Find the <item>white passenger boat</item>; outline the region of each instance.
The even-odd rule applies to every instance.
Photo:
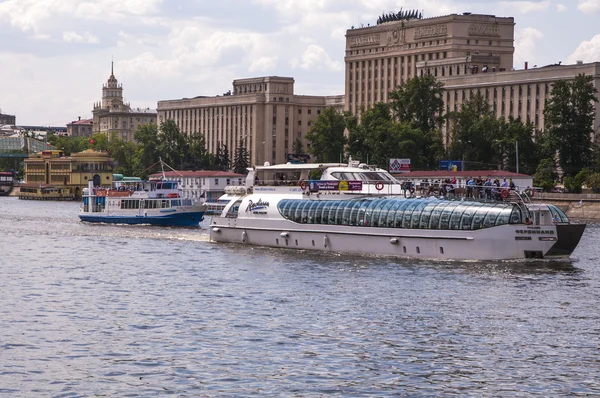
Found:
[[[252,245],[400,257],[469,260],[497,260],[566,257],[576,248],[586,225],[571,223],[563,211],[552,205],[525,203],[516,192],[502,201],[475,201],[428,198],[405,198],[401,195],[383,194],[384,189],[376,189],[374,194],[364,192],[363,182],[359,180],[311,180],[308,175],[316,170],[323,172],[344,165],[293,165],[255,167],[249,171],[245,188],[226,191],[232,197],[221,214],[212,218],[210,230],[211,241]],[[276,173],[286,173],[283,179],[273,179]],[[292,175],[298,177],[295,183],[290,183]]]
[[[198,227],[203,218],[206,209],[206,205],[193,203],[190,199],[182,198],[177,181],[158,180],[144,181],[130,178],[129,180],[116,181],[112,187],[95,187],[90,180],[88,187],[83,190],[83,201],[79,217],[82,221],[100,223],[127,224],[145,224],[167,226]]]

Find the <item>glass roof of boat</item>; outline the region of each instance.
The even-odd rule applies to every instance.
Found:
[[[439,200],[435,198],[425,198],[407,199],[395,197],[362,198],[341,200],[285,199],[279,202],[277,206],[280,213],[284,218],[297,223],[306,224],[319,224],[395,228],[442,230],[474,230],[508,224],[521,224],[525,216],[519,206],[510,203],[500,202],[488,203],[460,201]]]

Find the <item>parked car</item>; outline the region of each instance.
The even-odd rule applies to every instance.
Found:
[[[568,189],[567,189],[563,187],[555,187],[550,191],[553,193],[567,193],[569,192]]]

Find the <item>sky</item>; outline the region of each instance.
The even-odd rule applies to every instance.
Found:
[[[108,79],[113,59],[115,76],[123,86],[125,100],[135,107],[156,108],[157,101],[189,97],[221,95],[231,89],[233,79],[274,75],[295,77],[295,94],[318,95],[338,95],[344,93],[344,64],[345,32],[352,26],[374,24],[381,13],[410,9],[422,10],[424,18],[466,12],[515,17],[515,45],[514,68],[522,69],[525,61],[541,66],[558,62],[567,63],[600,61],[600,0],[401,0],[54,0],[0,0],[0,108],[3,113],[16,115],[18,125],[64,126],[79,117],[90,118],[94,102],[100,101],[102,85]]]

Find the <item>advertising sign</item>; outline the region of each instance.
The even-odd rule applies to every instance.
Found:
[[[309,183],[309,190],[314,192],[319,191],[343,190],[347,190],[351,191],[356,190],[362,190],[362,181],[345,181],[347,180],[339,181],[333,180],[329,181],[317,180],[310,180]]]
[[[441,160],[440,163],[440,170],[449,171],[464,171],[464,166],[463,161],[459,160]]]
[[[404,159],[392,158],[394,159],[389,159],[389,172],[391,173],[395,173],[410,172],[410,159]]]

